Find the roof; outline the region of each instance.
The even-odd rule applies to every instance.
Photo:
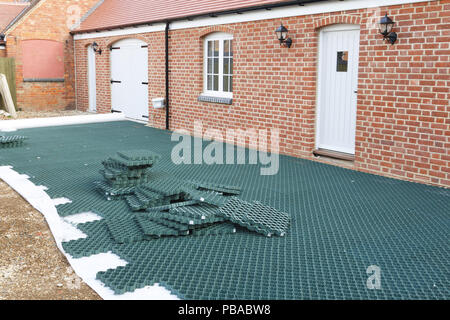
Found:
[[[29,6],[29,3],[0,3],[0,33],[2,33],[5,29],[23,10]]]
[[[209,14],[225,12],[231,10],[248,9],[254,7],[269,5],[291,4],[301,2],[315,2],[313,1],[266,0],[174,0],[105,0],[80,24],[80,27],[72,32],[77,33],[103,30],[149,23],[168,21],[184,18]]]

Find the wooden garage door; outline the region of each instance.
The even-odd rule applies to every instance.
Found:
[[[111,88],[112,110],[115,112],[123,112],[127,118],[147,121],[149,113],[148,112],[148,48],[146,43],[136,39],[125,39],[114,44],[111,48]]]

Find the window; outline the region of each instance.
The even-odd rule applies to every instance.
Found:
[[[232,98],[233,84],[233,36],[225,33],[215,33],[205,38],[204,48],[205,46],[204,77],[204,95],[208,96],[228,98]]]
[[[348,70],[348,51],[341,51],[337,52],[337,72],[347,72]]]

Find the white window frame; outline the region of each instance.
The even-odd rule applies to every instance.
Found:
[[[224,55],[224,43],[226,40],[230,40],[233,42],[233,36],[234,35],[222,32],[218,32],[207,36],[204,40],[204,68],[203,72],[204,82],[203,88],[204,87],[202,95],[207,96],[217,97],[224,98],[233,98],[233,92],[223,92],[223,81],[224,75],[223,71]],[[214,91],[208,90],[208,72],[208,42],[217,40],[219,41],[219,91]],[[234,50],[235,46],[234,42],[232,46],[233,50],[233,73],[234,73]],[[234,78],[234,74],[232,75],[232,82]],[[231,87],[234,89],[234,86]]]

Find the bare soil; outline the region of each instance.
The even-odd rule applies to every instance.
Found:
[[[6,184],[0,180],[0,300],[97,300],[102,299],[74,273],[64,255],[58,249],[44,217]]]

